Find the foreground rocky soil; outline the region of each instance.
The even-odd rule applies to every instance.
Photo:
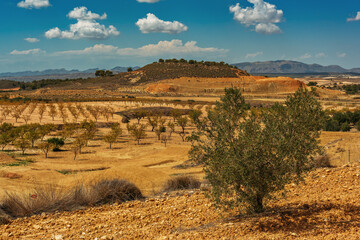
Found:
[[[27,218],[13,220],[10,224],[0,225],[0,239],[7,239],[298,239],[360,239],[360,164],[354,164],[337,168],[319,169],[309,174],[304,183],[298,186],[292,184],[287,187],[288,194],[286,199],[274,200],[268,203],[267,212],[257,215],[235,217],[215,209],[199,190],[167,193],[144,200],[84,209],[71,212],[62,212],[51,214],[43,214]]]

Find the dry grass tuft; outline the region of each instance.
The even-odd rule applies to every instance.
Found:
[[[200,188],[201,184],[201,182],[197,179],[191,176],[179,176],[168,180],[165,185],[163,189],[163,191],[174,191],[178,190],[191,189]]]
[[[129,201],[143,198],[142,194],[138,187],[131,183],[125,180],[115,179],[110,180],[102,180],[92,185],[91,188],[95,203],[98,204],[103,204]]]
[[[6,196],[0,205],[0,225],[2,221],[2,215],[13,217],[13,218],[20,217],[30,216],[35,214],[39,214],[43,212],[68,211],[77,209],[81,207],[98,205],[103,204],[110,204],[116,202],[123,202],[143,198],[141,191],[133,184],[125,180],[114,179],[110,180],[101,180],[90,186],[86,186],[80,184],[69,190],[61,189],[51,185],[44,187],[40,187],[31,192],[31,194],[19,194],[6,192]]]
[[[330,159],[328,155],[327,154],[325,155],[318,156],[314,158],[314,167],[317,168],[328,168],[333,167],[330,162]]]

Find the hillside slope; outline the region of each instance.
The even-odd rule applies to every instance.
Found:
[[[62,212],[51,214],[46,214],[15,220],[8,224],[0,226],[0,239],[125,239],[283,239],[358,239],[360,234],[360,165],[344,165],[343,167],[317,170],[309,174],[304,184],[297,186],[292,184],[287,187],[288,195],[287,199],[274,200],[268,203],[268,211],[262,214],[234,218],[235,212],[230,216],[223,212],[214,209],[209,201],[198,191],[191,191],[165,194],[142,201],[137,201],[91,208],[69,212]]]

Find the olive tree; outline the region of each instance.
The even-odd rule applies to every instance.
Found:
[[[313,93],[306,90],[300,89],[293,95],[288,97],[284,105],[277,104],[259,114],[254,114],[248,110],[249,106],[245,102],[239,89],[235,88],[225,89],[225,95],[216,105],[214,110],[208,110],[208,116],[196,123],[197,130],[191,135],[192,146],[190,157],[203,165],[206,176],[212,187],[209,191],[209,195],[216,204],[225,208],[236,208],[240,211],[245,210],[249,212],[263,212],[265,201],[273,197],[274,192],[284,189],[285,185],[291,182],[302,180],[303,174],[313,167],[313,156],[321,151],[318,140],[324,116],[319,103],[315,98]]]

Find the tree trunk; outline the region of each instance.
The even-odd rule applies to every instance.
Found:
[[[263,196],[262,196],[258,194],[256,197],[254,204],[254,210],[256,213],[260,213],[264,211],[263,202]]]

